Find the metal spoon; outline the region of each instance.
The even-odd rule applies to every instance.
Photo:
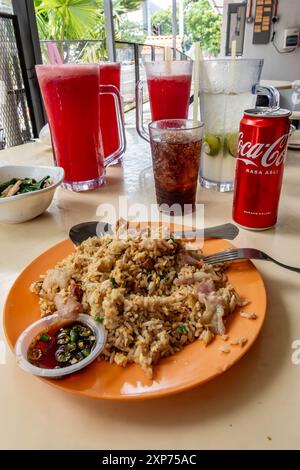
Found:
[[[69,237],[76,246],[81,244],[85,240],[91,237],[97,236],[100,237],[108,234],[113,235],[113,230],[111,224],[104,222],[92,221],[78,224],[72,227],[69,232]],[[235,239],[239,232],[239,228],[230,223],[225,224],[213,227],[205,228],[201,230],[182,232],[174,232],[174,237],[185,238],[202,238],[206,239],[213,238],[222,238],[230,240]]]

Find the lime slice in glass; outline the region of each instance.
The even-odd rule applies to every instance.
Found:
[[[226,141],[227,147],[229,151],[230,155],[236,158],[237,157],[238,141],[238,133],[236,132],[234,133],[228,133],[226,136]]]
[[[221,146],[221,140],[219,136],[212,134],[205,134],[204,139],[205,143],[207,144],[205,147],[205,151],[208,155],[213,156],[219,155],[217,154],[219,153]]]

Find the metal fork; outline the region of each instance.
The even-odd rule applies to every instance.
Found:
[[[220,252],[204,257],[204,261],[209,264],[214,264],[242,259],[255,259],[272,261],[278,265],[289,270],[300,273],[300,268],[295,267],[284,264],[274,259],[265,253],[259,250],[250,248],[237,248],[239,249],[234,249]]]

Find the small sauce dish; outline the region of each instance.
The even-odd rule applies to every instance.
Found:
[[[106,332],[102,324],[94,320],[91,316],[84,314],[80,314],[73,320],[63,319],[57,314],[53,314],[39,320],[27,327],[19,337],[15,346],[15,353],[18,365],[27,372],[46,378],[57,378],[77,372],[93,362],[99,355],[103,349],[106,341]]]

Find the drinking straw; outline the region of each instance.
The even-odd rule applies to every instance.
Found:
[[[195,49],[194,70],[194,79],[193,83],[194,87],[194,91],[193,112],[193,125],[196,127],[198,124],[198,117],[199,99],[200,77],[200,62],[202,54],[199,42],[195,42]]]
[[[236,40],[233,40],[231,44],[231,56],[232,60],[235,60],[236,58],[236,47],[237,45]]]
[[[237,59],[236,52],[236,44],[237,46],[236,40],[233,40],[231,44],[231,62],[229,80],[229,87],[232,93],[234,92],[236,85],[236,57]]]
[[[57,45],[54,43],[48,43],[47,46],[48,53],[50,64],[53,65],[59,64],[59,65],[63,64],[63,61],[59,52]]]
[[[166,75],[172,75],[172,52],[170,47],[166,47],[165,50],[165,71]]]
[[[170,47],[166,47],[165,50],[165,61],[171,61],[172,59],[171,49]]]

